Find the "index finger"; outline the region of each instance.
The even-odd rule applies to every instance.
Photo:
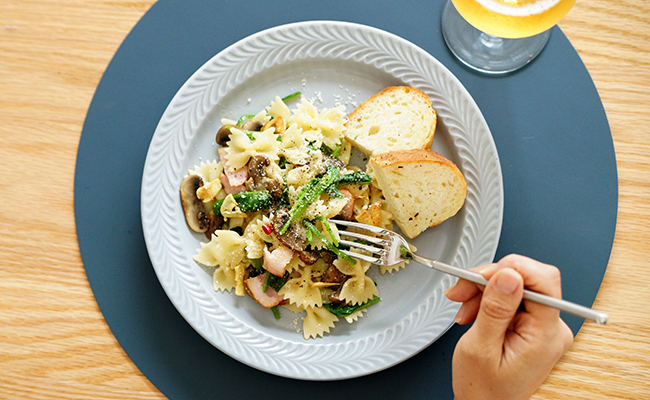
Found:
[[[511,268],[517,271],[521,275],[524,280],[524,284],[527,289],[557,298],[562,298],[561,279],[561,274],[557,267],[537,261],[527,257],[513,254],[503,258],[491,267],[481,272],[488,281],[496,271],[503,268]],[[525,306],[527,311],[544,319],[550,321],[559,319],[559,310],[530,301],[524,300]]]
[[[484,287],[475,283],[460,278],[456,283],[443,293],[451,300],[457,302],[465,302],[470,300],[483,291]],[[487,264],[478,267],[470,268],[470,271],[481,273],[484,269],[490,268],[493,264]]]

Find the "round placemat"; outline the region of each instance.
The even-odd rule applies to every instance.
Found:
[[[490,126],[501,159],[505,199],[502,232],[496,259],[515,251],[558,266],[562,272],[565,299],[591,306],[597,293],[609,259],[616,223],[618,188],[614,148],[604,109],[591,79],[575,50],[557,27],[553,29],[549,43],[535,62],[518,72],[501,77],[488,77],[468,70],[455,60],[443,43],[439,19],[444,1],[411,2],[398,7],[384,0],[375,1],[371,7],[364,1],[301,2],[292,0],[262,7],[252,0],[206,2],[199,0],[162,0],[155,4],[129,34],[106,70],[89,109],[79,145],[75,181],[75,211],[80,250],[90,284],[105,319],[121,346],[141,371],[170,399],[249,398],[261,396],[272,399],[300,398],[387,399],[451,399],[451,361],[454,345],[467,328],[456,326],[423,351],[397,366],[368,376],[334,382],[303,381],[277,377],[239,363],[210,345],[187,324],[165,295],[152,268],[144,242],[140,217],[140,189],[145,156],[156,125],[174,94],[197,68],[225,47],[249,35],[272,26],[306,20],[341,20],[369,25],[396,34],[428,51],[454,73],[475,99]],[[574,332],[579,331],[583,321],[570,316],[563,316]]]

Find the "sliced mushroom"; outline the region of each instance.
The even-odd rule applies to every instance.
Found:
[[[210,224],[202,202],[196,195],[197,189],[203,185],[202,178],[197,175],[190,175],[182,181],[180,188],[181,203],[183,208],[186,220],[190,228],[194,231],[200,233],[204,233],[207,231]]]
[[[328,283],[335,283],[342,284],[351,276],[343,274],[338,268],[331,263],[321,277],[320,281]]]
[[[241,127],[241,129],[251,131],[260,131],[264,124],[262,121],[256,120],[248,120],[248,121],[244,123]]]
[[[207,214],[207,218],[208,224],[206,231],[204,232],[207,239],[211,240],[212,236],[217,230],[221,228],[224,222],[223,216],[217,215],[212,211]]]
[[[353,221],[354,214],[354,210],[355,198],[352,194],[349,189],[340,188],[339,191],[347,200],[346,204],[341,210],[337,216],[338,217],[349,221]]]
[[[272,198],[276,201],[280,201],[284,194],[284,185],[276,179],[269,178],[265,178],[260,185],[264,190],[268,190]]]
[[[249,174],[253,179],[256,184],[260,182],[264,178],[268,175],[266,173],[266,169],[270,164],[270,160],[266,156],[260,155],[256,155],[250,159],[248,166]]]
[[[230,139],[230,133],[231,135],[230,128],[233,126],[225,125],[218,130],[216,137],[216,143],[220,145],[221,146],[225,146],[226,144]]]
[[[267,156],[259,155],[251,158],[248,165],[249,174],[252,179],[252,183],[247,182],[247,187],[251,190],[268,190],[271,196],[275,201],[279,201],[283,195],[284,186],[276,179],[268,177],[265,169],[271,164]]]
[[[299,259],[303,262],[308,265],[312,265],[316,263],[320,257],[318,253],[312,250],[304,250],[306,251],[301,251],[297,252]]]
[[[289,208],[280,208],[272,217],[272,226],[275,233],[280,242],[295,251],[304,251],[308,243],[307,238],[307,234],[302,224],[294,223],[290,224],[288,228],[284,234],[280,235],[279,232],[284,224],[289,218]]]

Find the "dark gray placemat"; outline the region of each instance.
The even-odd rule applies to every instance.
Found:
[[[147,148],[159,119],[175,92],[196,69],[225,47],[253,33],[276,25],[306,20],[340,20],[365,24],[392,32],[420,46],[446,65],[473,95],[492,131],[502,163],[505,197],[503,229],[496,258],[516,251],[559,266],[563,274],[563,288],[566,299],[590,306],[599,289],[612,246],[616,221],[618,188],[614,149],[605,112],[588,72],[562,32],[555,27],[547,47],[533,64],[507,77],[488,77],[472,72],[453,59],[441,38],[439,16],[444,2],[437,0],[395,3],[382,0],[313,2],[287,1],[265,4],[249,0],[229,1],[161,0],[143,17],[123,43],[104,74],[88,112],[79,146],[75,180],[75,211],[80,250],[91,287],[105,319],[126,353],[155,386],[171,399],[252,398],[262,396],[268,399],[451,399],[451,361],[454,345],[466,328],[456,326],[418,355],[388,370],[365,377],[335,382],[297,381],[260,372],[226,356],[200,337],[179,315],[159,285],[145,249],[140,217],[140,184]],[[564,316],[575,333],[583,321]]]

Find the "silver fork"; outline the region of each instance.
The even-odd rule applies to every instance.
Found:
[[[350,227],[382,236],[379,238],[345,230],[338,230],[341,237],[340,243],[372,254],[370,255],[347,250],[341,250],[351,257],[367,261],[377,265],[390,266],[409,260],[413,260],[439,271],[485,286],[488,282],[481,274],[456,267],[434,260],[419,256],[411,251],[409,245],[404,238],[392,231],[370,225],[348,221],[331,219],[330,222],[343,226]],[[599,312],[587,307],[532,291],[524,289],[523,298],[558,309],[572,315],[602,324],[607,324],[609,318],[607,314]],[[358,241],[347,240],[342,237],[352,238]],[[375,245],[369,245],[362,242],[367,242]]]

